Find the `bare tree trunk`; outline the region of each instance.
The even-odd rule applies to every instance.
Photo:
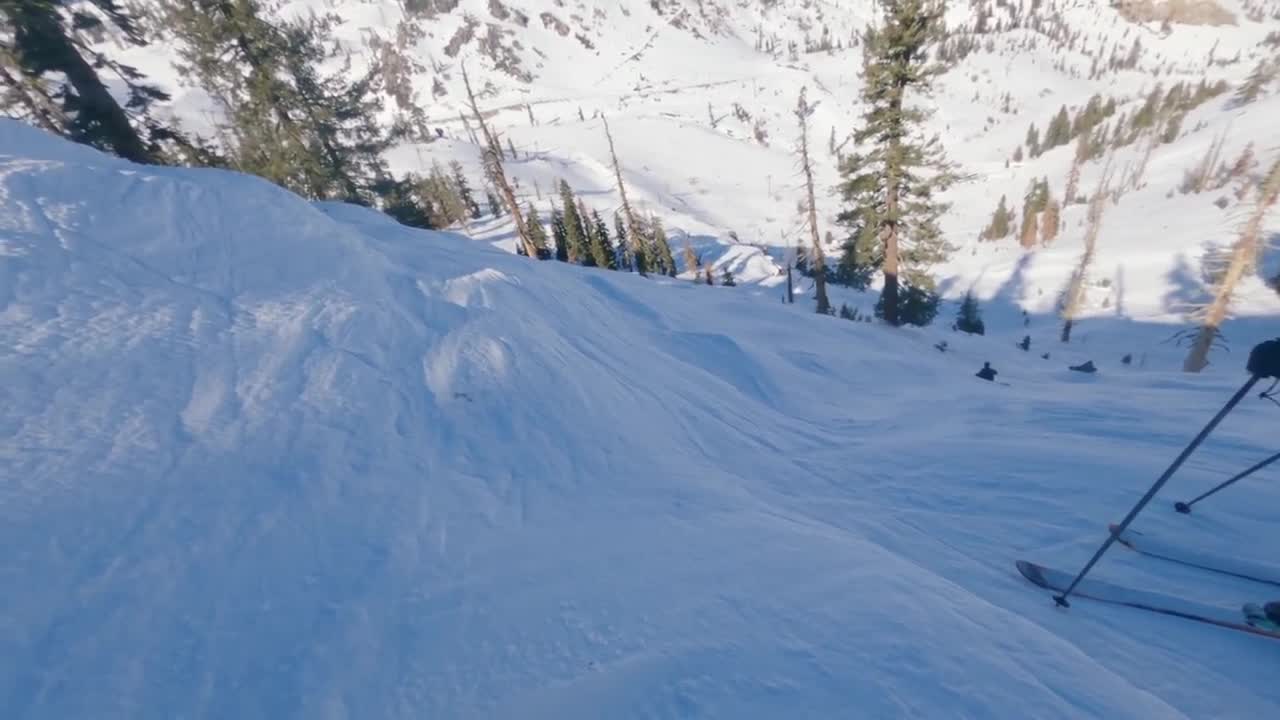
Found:
[[[1209,365],[1208,355],[1219,328],[1225,319],[1237,284],[1255,262],[1261,241],[1263,222],[1268,211],[1275,204],[1280,193],[1280,160],[1276,160],[1259,189],[1255,206],[1236,243],[1226,269],[1216,286],[1213,300],[1205,310],[1204,318],[1182,369],[1187,372],[1199,372]]]
[[[466,72],[463,67],[462,74],[470,106],[482,132],[486,147],[484,152],[494,180],[497,184],[500,194],[515,222],[518,236],[528,257],[532,259],[540,259],[538,249],[531,236],[513,189],[507,179],[502,165],[499,147],[496,137],[491,133],[479,109]]]
[[[811,266],[815,282],[816,300],[816,312],[824,315],[830,313],[830,304],[826,289],[826,276],[825,256],[820,239],[817,221],[813,173],[808,148],[808,119],[812,111],[805,98],[805,88],[802,88],[796,112],[800,127],[800,141],[801,161],[805,180],[807,204],[807,218],[810,231],[813,254]],[[791,269],[788,265],[788,291],[790,295]]]
[[[1099,186],[1090,199],[1087,218],[1088,222],[1085,239],[1085,249],[1073,274],[1064,299],[1062,315],[1064,322],[1060,338],[1061,342],[1069,342],[1074,323],[1082,308],[1085,294],[1085,285],[1089,268],[1093,260],[1107,198],[1111,178],[1110,159]]]
[[[885,283],[882,295],[884,320],[892,326],[899,326],[899,267],[900,263],[898,230],[899,220],[899,176],[901,169],[898,165],[901,154],[901,137],[905,131],[901,117],[905,87],[899,83],[894,89],[889,103],[891,116],[899,127],[890,135],[885,163],[886,185],[885,217],[880,229],[884,244],[883,270]]]
[[[644,247],[644,235],[627,197],[614,144],[606,117],[602,117],[624,214],[627,223],[628,241],[638,272],[643,276],[647,275],[646,271],[649,259]]]

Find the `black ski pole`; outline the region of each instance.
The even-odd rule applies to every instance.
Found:
[[[1158,492],[1177,470],[1215,428],[1248,393],[1262,376],[1255,374],[1243,385],[1178,456],[1127,515],[1096,552],[1063,593],[1054,596],[1055,604],[1064,607],[1069,607],[1068,597],[1080,582],[1133,520]]]
[[[1188,502],[1175,502],[1175,509],[1180,513],[1189,514],[1193,505],[1210,496],[1280,459],[1280,452],[1273,455],[1225,481],[1208,491]]]

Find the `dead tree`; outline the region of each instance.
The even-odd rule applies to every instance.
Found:
[[[799,122],[800,134],[800,159],[805,180],[807,221],[810,232],[813,254],[810,264],[815,283],[816,299],[816,312],[820,314],[830,314],[830,305],[826,290],[826,277],[825,256],[820,239],[817,220],[813,173],[808,144],[808,119],[813,113],[813,107],[808,104],[805,95],[805,88],[802,87],[795,113]]]
[[[1271,207],[1275,205],[1280,194],[1280,159],[1277,159],[1258,189],[1255,204],[1233,248],[1228,262],[1215,287],[1213,299],[1203,312],[1203,318],[1182,369],[1187,372],[1199,372],[1208,366],[1208,354],[1219,333],[1219,328],[1226,318],[1233,294],[1239,281],[1255,263],[1261,244],[1264,219]]]
[[[644,229],[638,220],[628,200],[614,144],[606,118],[602,116],[603,121],[623,210],[623,214],[627,224],[627,239],[638,273],[643,276],[647,276],[647,267],[650,259],[647,255],[644,245]]]
[[[1073,273],[1063,298],[1062,309],[1063,326],[1060,338],[1063,343],[1069,342],[1074,323],[1083,307],[1087,276],[1094,257],[1102,220],[1108,197],[1111,178],[1110,159],[1099,186],[1089,200],[1085,241],[1085,248],[1076,269]]]
[[[480,128],[484,141],[483,151],[485,162],[503,200],[515,222],[518,237],[528,257],[532,259],[541,259],[544,254],[534,241],[527,225],[513,189],[507,179],[502,163],[500,148],[497,139],[491,131],[478,107],[467,73],[463,66],[462,75],[470,106]]]

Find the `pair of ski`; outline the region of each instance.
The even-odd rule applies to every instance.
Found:
[[[1244,605],[1240,615],[1214,606],[1197,603],[1174,596],[1115,585],[1104,581],[1085,579],[1077,585],[1071,595],[1177,617],[1273,638],[1280,639],[1280,627],[1267,618],[1261,606],[1251,603]],[[1134,551],[1168,561],[1212,572],[1253,581],[1280,588],[1280,569],[1189,550],[1128,530],[1116,536],[1118,541]],[[1074,578],[1072,574],[1019,559],[1017,567],[1021,574],[1033,583],[1046,589],[1063,592]],[[1119,528],[1112,524],[1110,531],[1115,534]]]

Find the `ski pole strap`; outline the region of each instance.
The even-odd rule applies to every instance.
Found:
[[[1248,393],[1262,377],[1254,373],[1184,449],[1150,488],[1142,498],[1129,512],[1115,530],[1110,533],[1105,541],[1066,589],[1060,595],[1054,596],[1055,604],[1064,607],[1070,607],[1067,599],[1078,584],[1088,573],[1116,540],[1119,535],[1123,534],[1133,520],[1175,473],[1185,461]]]

